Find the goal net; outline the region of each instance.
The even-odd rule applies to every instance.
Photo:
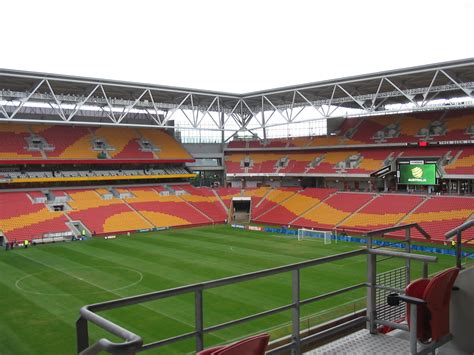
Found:
[[[331,244],[332,240],[335,239],[330,231],[321,231],[302,228],[298,230],[298,240],[301,240],[311,238],[319,238],[324,239],[324,244]]]

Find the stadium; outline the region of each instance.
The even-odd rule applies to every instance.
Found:
[[[242,94],[36,72],[0,69],[0,245],[1,334],[0,354],[132,354],[143,351],[150,353],[220,353],[224,347],[263,333],[270,335],[268,347],[260,351],[235,349],[225,353],[340,353],[349,348],[358,353],[378,353],[379,345],[409,353],[464,354],[473,353],[471,305],[473,301],[474,197],[474,58],[354,76]],[[434,281],[443,269],[457,271],[447,290],[448,310],[424,338],[406,318],[425,320],[414,311],[431,301],[403,290],[419,277]],[[411,338],[391,336],[392,332],[409,333]],[[358,339],[365,348],[353,344]]]

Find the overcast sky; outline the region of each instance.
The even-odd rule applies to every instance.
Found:
[[[0,68],[27,70],[234,92],[238,93],[417,65],[474,57],[474,44],[472,26],[474,5],[472,0],[390,1],[319,1],[197,0],[141,1],[96,0],[64,1],[14,1],[2,0]]]

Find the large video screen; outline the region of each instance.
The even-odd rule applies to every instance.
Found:
[[[399,184],[416,185],[436,185],[436,164],[399,164]]]

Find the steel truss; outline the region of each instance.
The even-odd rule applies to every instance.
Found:
[[[184,123],[179,129],[228,131],[228,141],[239,132],[258,130],[266,137],[267,130],[275,127],[332,118],[387,114],[403,111],[433,110],[454,107],[474,107],[474,58],[425,66],[341,79],[245,94],[237,94],[94,79],[5,70],[0,70],[0,122],[23,122],[97,125],[134,126],[169,128],[175,127],[173,120],[179,119]]]

